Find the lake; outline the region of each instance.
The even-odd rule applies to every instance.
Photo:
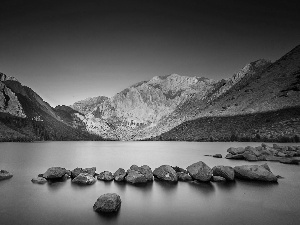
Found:
[[[92,186],[81,186],[71,183],[70,179],[64,182],[40,185],[31,183],[31,179],[44,172],[50,167],[57,166],[72,170],[77,167],[96,167],[98,173],[107,170],[114,173],[120,167],[126,170],[132,165],[148,165],[153,169],[166,164],[185,168],[195,162],[202,161],[211,167],[218,165],[226,165],[231,166],[251,164],[262,164],[266,162],[252,162],[228,160],[224,158],[220,159],[203,156],[207,154],[221,153],[224,157],[229,147],[249,146],[257,146],[262,143],[214,143],[180,142],[40,142],[36,143],[0,143],[0,168],[10,171],[14,176],[9,180],[0,181],[0,224],[128,224],[132,225],[137,224],[223,224],[300,224],[300,166],[281,164],[277,162],[267,162],[273,173],[281,175],[285,179],[279,179],[278,184],[274,184],[240,181],[224,183],[203,183],[199,184],[182,182],[175,184],[156,181],[144,186],[136,186],[124,183],[98,181]],[[113,192],[119,194],[122,200],[121,208],[118,213],[112,216],[95,213],[92,207],[98,197],[103,194]]]

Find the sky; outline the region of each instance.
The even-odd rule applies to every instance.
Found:
[[[153,77],[175,73],[187,76],[205,77],[217,80],[230,77],[248,63],[263,58],[275,61],[300,43],[300,10],[296,1],[278,1],[188,0],[121,0],[73,1],[51,0],[0,0],[0,72],[16,77],[22,84],[30,87],[52,106],[72,104],[78,100],[101,95],[110,97],[131,85],[140,81],[149,80]]]

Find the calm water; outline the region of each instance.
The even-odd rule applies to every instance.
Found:
[[[300,224],[300,166],[282,164],[274,162],[267,162],[274,174],[279,174],[286,178],[279,180],[278,184],[254,183],[242,181],[227,183],[198,184],[178,182],[178,184],[172,184],[156,181],[145,186],[135,186],[121,183],[97,181],[94,185],[84,187],[73,184],[69,180],[60,183],[40,185],[30,183],[31,179],[44,172],[50,167],[59,166],[71,169],[78,167],[97,167],[97,172],[108,170],[114,172],[120,167],[127,169],[133,164],[142,165],[147,164],[153,169],[164,164],[175,165],[185,168],[189,165],[200,160],[212,167],[216,165],[227,165],[232,166],[246,164],[253,164],[243,161],[234,161],[202,156],[206,154],[220,153],[224,156],[228,147],[233,146],[256,146],[261,143],[208,143],[174,142],[44,142],[40,143],[0,143],[0,169],[5,169],[15,174],[11,180],[0,181],[0,224],[131,224],[232,224]],[[95,213],[92,208],[93,204],[100,195],[110,192],[115,192],[121,196],[122,204],[119,213],[113,216],[105,216]]]

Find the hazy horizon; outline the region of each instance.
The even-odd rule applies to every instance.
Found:
[[[175,73],[186,76],[206,77],[217,80],[230,77],[248,63],[263,58],[275,61],[299,44],[300,36],[300,18],[295,2],[253,1],[249,5],[244,2],[226,1],[161,1],[84,1],[61,2],[56,0],[32,1],[13,0],[15,1],[0,1],[0,72],[16,77],[23,84],[30,87],[52,106],[61,105],[69,105],[89,97],[104,96],[110,97],[137,82],[151,79],[152,77]]]

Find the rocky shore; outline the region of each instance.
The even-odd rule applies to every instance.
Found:
[[[205,183],[212,182],[233,182],[238,179],[261,182],[276,182],[282,176],[273,174],[270,168],[266,163],[261,165],[242,165],[233,167],[221,165],[215,166],[211,169],[203,160],[190,165],[185,169],[177,166],[165,165],[161,165],[153,170],[147,165],[138,166],[133,164],[127,171],[123,168],[118,168],[114,173],[110,171],[103,171],[99,173],[96,172],[96,167],[84,168],[77,168],[70,170],[60,167],[51,167],[31,180],[34,184],[42,184],[56,182],[64,182],[69,179],[76,185],[94,185],[97,181],[108,182],[123,182],[131,185],[144,184],[150,182],[157,181],[177,183],[178,181],[183,182]],[[274,144],[272,147],[262,143],[261,146],[255,147],[248,146],[244,148],[242,147],[237,148],[231,147],[227,150],[228,153],[225,158],[229,159],[253,161],[278,161],[282,163],[295,164],[299,164],[300,146],[281,146]],[[121,201],[120,196],[114,193],[108,193],[98,198],[93,207],[96,212],[116,212],[120,209]],[[0,170],[0,180],[12,178],[12,174],[5,170]],[[210,155],[217,158],[222,158],[222,154]]]

